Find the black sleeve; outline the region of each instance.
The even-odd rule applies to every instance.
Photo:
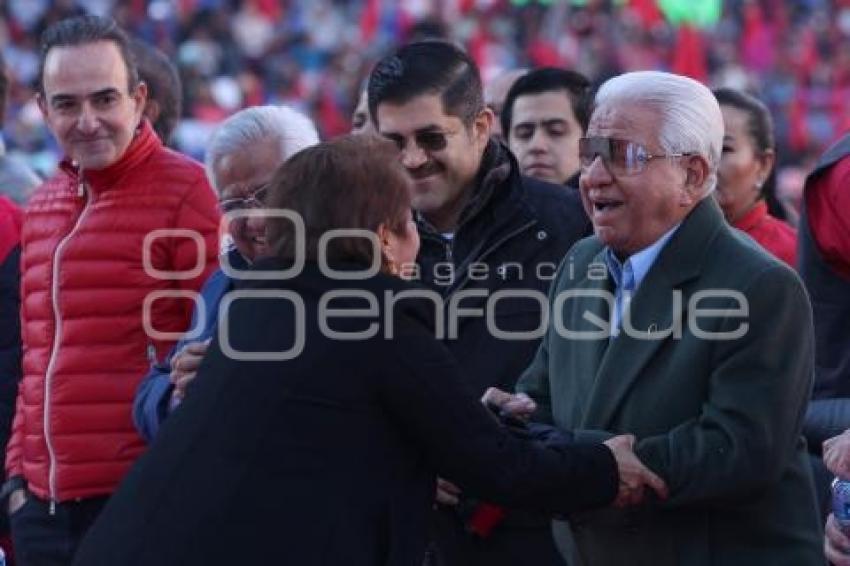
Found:
[[[503,428],[465,385],[456,363],[447,349],[424,328],[408,322],[393,338],[392,349],[397,370],[383,379],[379,395],[389,411],[405,430],[411,432],[440,476],[456,483],[462,488],[500,504],[557,513],[568,513],[582,509],[602,506],[612,502],[617,492],[618,476],[615,460],[609,449],[602,444],[582,444],[565,441],[553,442],[551,434],[518,438]]]
[[[20,279],[19,272],[20,246],[12,250],[0,264],[0,447],[4,455],[9,440],[12,421],[14,415],[18,384],[21,378],[21,358],[22,354],[21,343],[20,312]]]
[[[807,441],[809,451],[820,456],[822,452],[822,445],[824,441],[840,434],[850,428],[850,398],[825,399],[811,400],[807,408],[803,425],[803,434]]]

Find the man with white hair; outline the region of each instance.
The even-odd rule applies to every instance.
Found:
[[[666,482],[670,495],[662,500],[634,485],[633,496],[640,506],[577,514],[569,518],[576,549],[584,565],[668,565],[739,564],[802,565],[823,564],[812,481],[800,428],[811,387],[813,351],[811,310],[800,281],[789,268],[728,227],[710,194],[715,184],[723,134],[721,112],[709,89],[691,79],[661,72],[635,72],[612,78],[599,89],[585,139],[580,139],[581,195],[596,235],[577,243],[562,263],[551,292],[552,320],[536,357],[516,387],[531,397],[488,392],[491,402],[527,414],[537,405],[537,417],[573,432],[576,442],[633,432],[637,457]],[[566,523],[556,523],[556,538],[569,538]]]
[[[261,207],[265,191],[279,165],[297,152],[319,142],[316,128],[309,118],[287,106],[260,106],[244,109],[225,120],[215,131],[208,145],[205,161],[205,167],[210,184],[219,193],[221,210],[225,215],[232,244],[221,259],[223,266],[243,270],[266,251],[264,219],[258,216],[243,216],[238,211]],[[146,440],[151,441],[168,414],[177,407],[185,394],[187,386],[193,379],[216,327],[219,303],[224,294],[232,288],[232,280],[221,268],[209,277],[201,292],[204,301],[195,307],[190,333],[175,346],[165,363],[153,366],[139,387],[134,402],[133,418],[137,429]]]

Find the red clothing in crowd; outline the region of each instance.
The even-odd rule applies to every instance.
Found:
[[[0,195],[0,265],[4,261],[7,255],[19,242],[20,233],[23,219],[22,211],[7,197]]]
[[[805,193],[805,205],[807,210],[811,232],[819,250],[827,264],[838,274],[846,279],[850,280],[850,191],[846,188],[850,180],[850,159],[842,159],[813,182]]]
[[[751,210],[735,222],[734,226],[746,233],[773,255],[790,265],[792,268],[796,268],[797,256],[797,231],[786,223],[772,216],[768,212],[767,204],[762,200],[757,203]]]
[[[24,348],[23,373],[6,461],[8,477],[22,476],[35,496],[60,502],[111,493],[146,446],[133,427],[131,412],[135,391],[152,358],[163,359],[173,344],[168,334],[150,336],[143,321],[145,304],[149,307],[151,329],[179,336],[189,325],[192,302],[179,298],[197,290],[217,263],[219,214],[215,194],[207,182],[202,165],[164,147],[146,120],[141,130],[119,161],[101,170],[80,171],[64,160],[57,175],[40,187],[30,200],[25,213],[21,243],[22,324]]]

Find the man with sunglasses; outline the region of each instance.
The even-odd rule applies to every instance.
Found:
[[[522,407],[514,416],[528,415],[537,406],[535,417],[572,432],[576,441],[599,440],[627,432],[635,433],[637,457],[666,482],[670,495],[662,501],[634,486],[643,503],[637,508],[604,510],[570,516],[573,540],[584,564],[696,565],[701,564],[822,564],[820,530],[801,425],[811,386],[813,345],[811,311],[805,291],[792,270],[728,227],[710,194],[715,184],[724,133],[719,105],[706,87],[686,77],[657,72],[634,72],[605,82],[597,94],[586,137],[580,141],[580,193],[596,235],[577,244],[566,257],[550,294],[553,320],[534,361],[519,380],[518,389],[532,398],[490,394],[503,408]],[[559,540],[571,539],[566,523],[555,523]]]
[[[286,106],[257,106],[242,110],[224,121],[215,131],[207,147],[205,165],[209,182],[219,194],[219,206],[225,217],[231,242],[221,260],[223,266],[236,270],[246,269],[256,258],[266,253],[265,220],[252,211],[263,207],[263,200],[269,183],[278,167],[287,159],[299,151],[318,142],[318,135],[311,119]],[[192,381],[216,329],[221,299],[233,287],[233,280],[221,269],[217,269],[208,279],[201,291],[202,300],[193,313],[191,328],[198,331],[182,338],[163,363],[153,365],[139,387],[134,401],[133,418],[137,430],[149,443],[155,437],[161,424],[179,405],[186,393],[186,388]]]
[[[70,564],[76,546],[116,486],[145,448],[144,442],[129,424],[133,394],[150,360],[164,357],[172,343],[168,333],[186,331],[192,303],[184,297],[194,295],[214,266],[218,244],[219,213],[200,164],[165,148],[143,114],[148,88],[140,79],[127,35],[111,19],[83,15],[54,23],[42,35],[38,106],[64,154],[56,173],[35,191],[25,211],[21,242],[21,316],[24,347],[23,372],[6,459],[10,519],[16,556],[22,564]]]
[[[590,229],[577,193],[522,176],[516,161],[504,145],[490,138],[494,115],[485,105],[480,75],[472,58],[452,44],[440,41],[425,41],[407,45],[377,63],[368,82],[369,111],[378,133],[398,145],[401,161],[414,179],[413,205],[422,243],[417,261],[422,280],[446,299],[448,319],[459,319],[456,338],[449,331],[446,344],[460,363],[470,387],[480,395],[491,385],[510,389],[538,347],[542,308],[535,296],[545,297],[552,276],[565,252]],[[547,516],[508,511],[481,504],[447,482],[441,482],[439,511],[435,519],[437,547],[431,561],[444,565],[513,564],[563,565],[554,545]],[[488,326],[484,313],[490,297],[503,290],[523,294],[493,301],[495,329]],[[499,331],[512,334],[509,338],[498,335]]]

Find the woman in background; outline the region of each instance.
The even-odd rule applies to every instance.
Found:
[[[796,268],[796,255],[797,235],[794,228],[769,213],[767,199],[772,196],[773,170],[776,158],[772,119],[766,106],[753,96],[734,89],[723,88],[713,91],[723,114],[725,130],[721,160],[718,172],[718,181],[715,195],[728,222],[746,233],[768,251],[791,266]]]

